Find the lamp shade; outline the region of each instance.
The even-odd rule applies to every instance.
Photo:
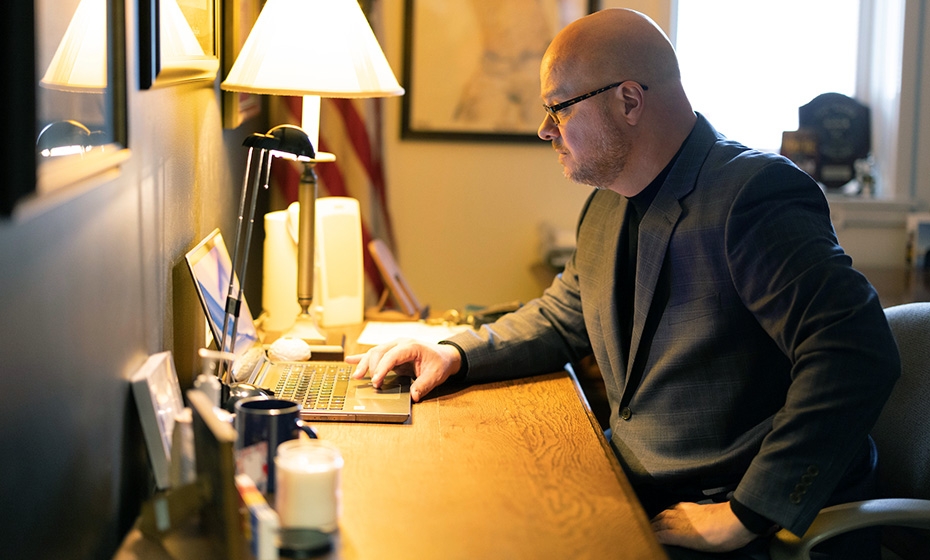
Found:
[[[161,56],[165,59],[171,60],[204,58],[205,53],[179,5],[176,0],[159,0],[159,24]]]
[[[257,20],[227,78],[221,85],[223,90],[274,95],[311,95],[346,98],[377,97],[400,95],[405,92],[397,81],[363,13],[356,0],[267,0]]]
[[[81,0],[59,46],[40,83],[43,87],[70,92],[81,92],[104,93],[107,87],[107,0]],[[169,70],[179,63],[189,67],[206,56],[176,0],[161,0],[159,4],[160,39],[163,69]]]
[[[107,16],[105,0],[81,0],[56,51],[40,83],[44,87],[65,91],[103,93],[107,88]]]

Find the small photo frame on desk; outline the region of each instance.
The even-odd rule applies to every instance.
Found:
[[[908,215],[907,224],[907,263],[911,266],[918,269],[930,270],[930,212],[918,213]]]
[[[162,490],[170,487],[170,468],[172,440],[176,416],[185,408],[171,352],[166,351],[151,355],[141,367],[136,371],[131,380],[133,395],[135,399],[157,487]]]
[[[365,315],[367,320],[384,321],[414,321],[427,318],[429,314],[429,306],[421,304],[400,269],[389,247],[382,240],[376,239],[369,242],[368,249],[387,287],[382,294],[377,305],[366,310]],[[394,310],[384,309],[390,295],[398,308]]]

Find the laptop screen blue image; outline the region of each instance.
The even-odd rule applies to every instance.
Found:
[[[210,326],[211,333],[218,347],[220,342],[230,278],[232,271],[231,261],[219,229],[216,229],[186,255],[190,269]],[[243,293],[241,299],[240,313],[234,350],[237,355],[243,354],[257,342],[258,336],[248,304]],[[232,317],[227,326],[227,345],[232,336],[233,323]],[[238,277],[234,281],[234,295],[239,289]]]
[[[302,362],[274,361],[267,355],[259,341],[258,333],[244,295],[240,300],[241,307],[235,346],[236,361],[233,365],[233,375],[236,381],[248,383],[269,391],[279,398],[296,401],[301,407],[299,416],[306,421],[405,422],[410,417],[411,403],[409,392],[410,378],[390,373],[379,388],[374,388],[368,379],[351,379],[352,365],[342,361],[317,360]],[[234,276],[230,258],[219,229],[216,229],[185,256],[214,340],[219,341],[224,320],[230,276]],[[227,329],[227,337],[232,336],[231,324]],[[236,278],[234,294],[239,285]]]

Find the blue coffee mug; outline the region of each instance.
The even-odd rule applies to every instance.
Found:
[[[235,404],[236,415],[235,424],[237,433],[236,454],[237,472],[248,474],[260,491],[267,496],[274,494],[274,458],[279,444],[297,438],[301,429],[311,438],[317,438],[315,431],[299,419],[300,406],[296,402],[280,399],[271,399],[263,397],[252,397],[239,400]]]

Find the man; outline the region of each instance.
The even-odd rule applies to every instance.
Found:
[[[359,363],[355,377],[370,373],[376,386],[391,368],[417,377],[410,390],[415,401],[454,375],[474,382],[547,372],[593,352],[602,373],[611,406],[611,442],[652,521],[658,538],[674,556],[692,549],[713,552],[737,550],[765,557],[763,538],[780,527],[802,535],[820,509],[833,501],[866,498],[876,458],[868,434],[900,371],[898,353],[875,292],[836,243],[825,198],[815,182],[781,156],[753,151],[718,134],[703,117],[694,113],[681,85],[676,55],[667,38],[651,20],[631,10],[610,9],[582,18],[562,30],[549,46],[541,64],[541,93],[547,112],[538,136],[552,143],[568,179],[597,187],[582,211],[573,258],[543,296],[479,331],[462,333],[436,346],[400,340],[351,359]]]

